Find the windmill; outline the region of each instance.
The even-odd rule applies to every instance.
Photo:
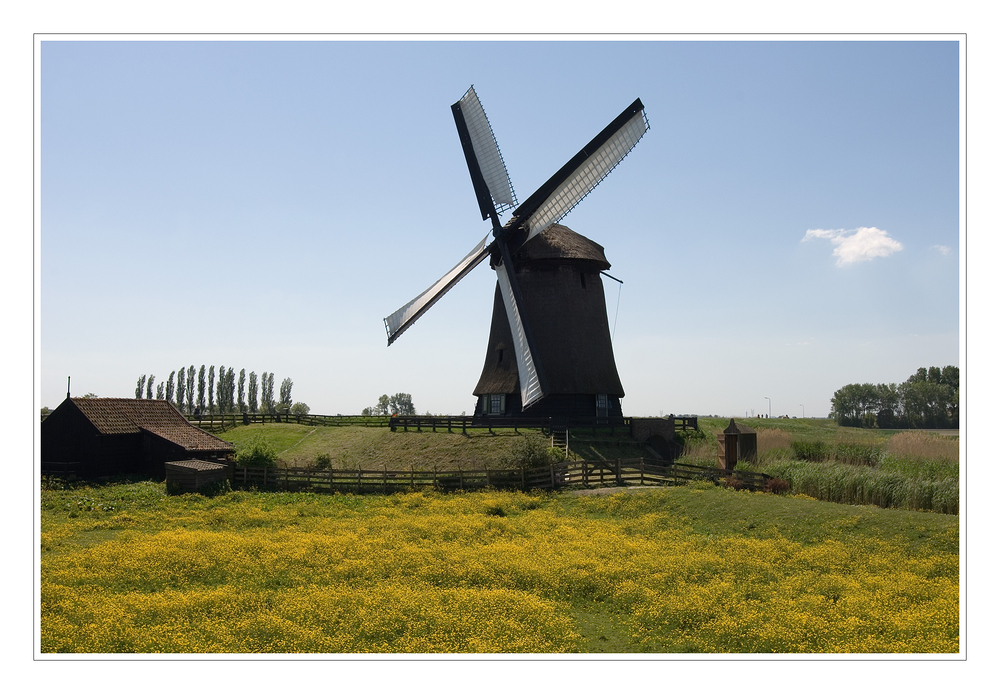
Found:
[[[525,201],[519,205],[490,124],[473,86],[462,98],[451,107],[483,220],[492,220],[492,238],[487,234],[462,260],[423,293],[384,319],[389,345],[459,281],[488,257],[497,275],[493,325],[491,329],[491,351],[496,334],[501,367],[505,344],[513,347],[517,386],[515,413],[538,407],[543,399],[553,397],[557,391],[549,375],[561,355],[552,355],[550,347],[541,348],[536,334],[546,327],[535,310],[533,295],[522,292],[523,279],[515,255],[523,266],[527,252],[533,250],[536,259],[554,256],[543,247],[578,247],[574,252],[592,267],[609,267],[600,246],[557,224],[622,161],[648,129],[643,105],[638,98]],[[502,226],[498,215],[513,208],[510,219]],[[487,401],[481,413],[492,412]],[[508,355],[505,368],[510,369],[512,363]],[[499,407],[511,414],[511,406]],[[611,369],[618,380],[612,357]],[[604,312],[602,288],[600,310]],[[487,368],[492,357],[488,350]],[[608,323],[604,314],[604,333]]]

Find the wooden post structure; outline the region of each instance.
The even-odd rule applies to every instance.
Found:
[[[616,467],[615,471],[616,475],[616,485],[620,486],[622,485],[621,470],[621,459],[617,457],[616,462]]]

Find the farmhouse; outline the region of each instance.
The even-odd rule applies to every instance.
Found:
[[[68,398],[41,423],[41,454],[42,472],[73,472],[83,477],[138,473],[164,476],[166,462],[195,459],[224,462],[230,458],[234,450],[232,445],[190,424],[172,404],[164,400],[124,398]]]

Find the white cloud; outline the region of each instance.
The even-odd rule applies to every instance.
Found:
[[[834,254],[837,266],[844,266],[863,261],[867,261],[879,257],[885,257],[903,249],[902,244],[888,236],[887,232],[874,227],[863,227],[851,230],[839,229],[834,230],[814,229],[809,229],[801,241],[805,241],[813,238],[821,238],[830,239],[834,247]]]
[[[951,251],[950,247],[942,245],[932,245],[930,249],[937,251],[942,255],[950,255]]]

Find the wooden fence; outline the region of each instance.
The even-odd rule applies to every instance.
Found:
[[[293,423],[314,426],[360,426],[384,428],[389,426],[390,416],[374,416],[370,417],[354,415],[316,415],[312,414],[302,415],[270,413],[247,414],[245,419],[242,413],[234,413],[202,415],[200,419],[190,414],[184,416],[194,425],[206,431],[222,431],[247,424],[282,423]]]
[[[233,483],[237,486],[267,490],[361,493],[390,493],[426,488],[448,491],[480,489],[488,487],[503,489],[557,489],[572,486],[592,487],[640,485],[674,485],[694,480],[722,481],[727,480],[741,488],[762,491],[770,477],[766,474],[748,471],[726,470],[637,458],[608,461],[566,461],[539,468],[523,469],[490,469],[486,466],[443,470],[387,470],[324,470],[313,468],[271,468],[235,467]]]

